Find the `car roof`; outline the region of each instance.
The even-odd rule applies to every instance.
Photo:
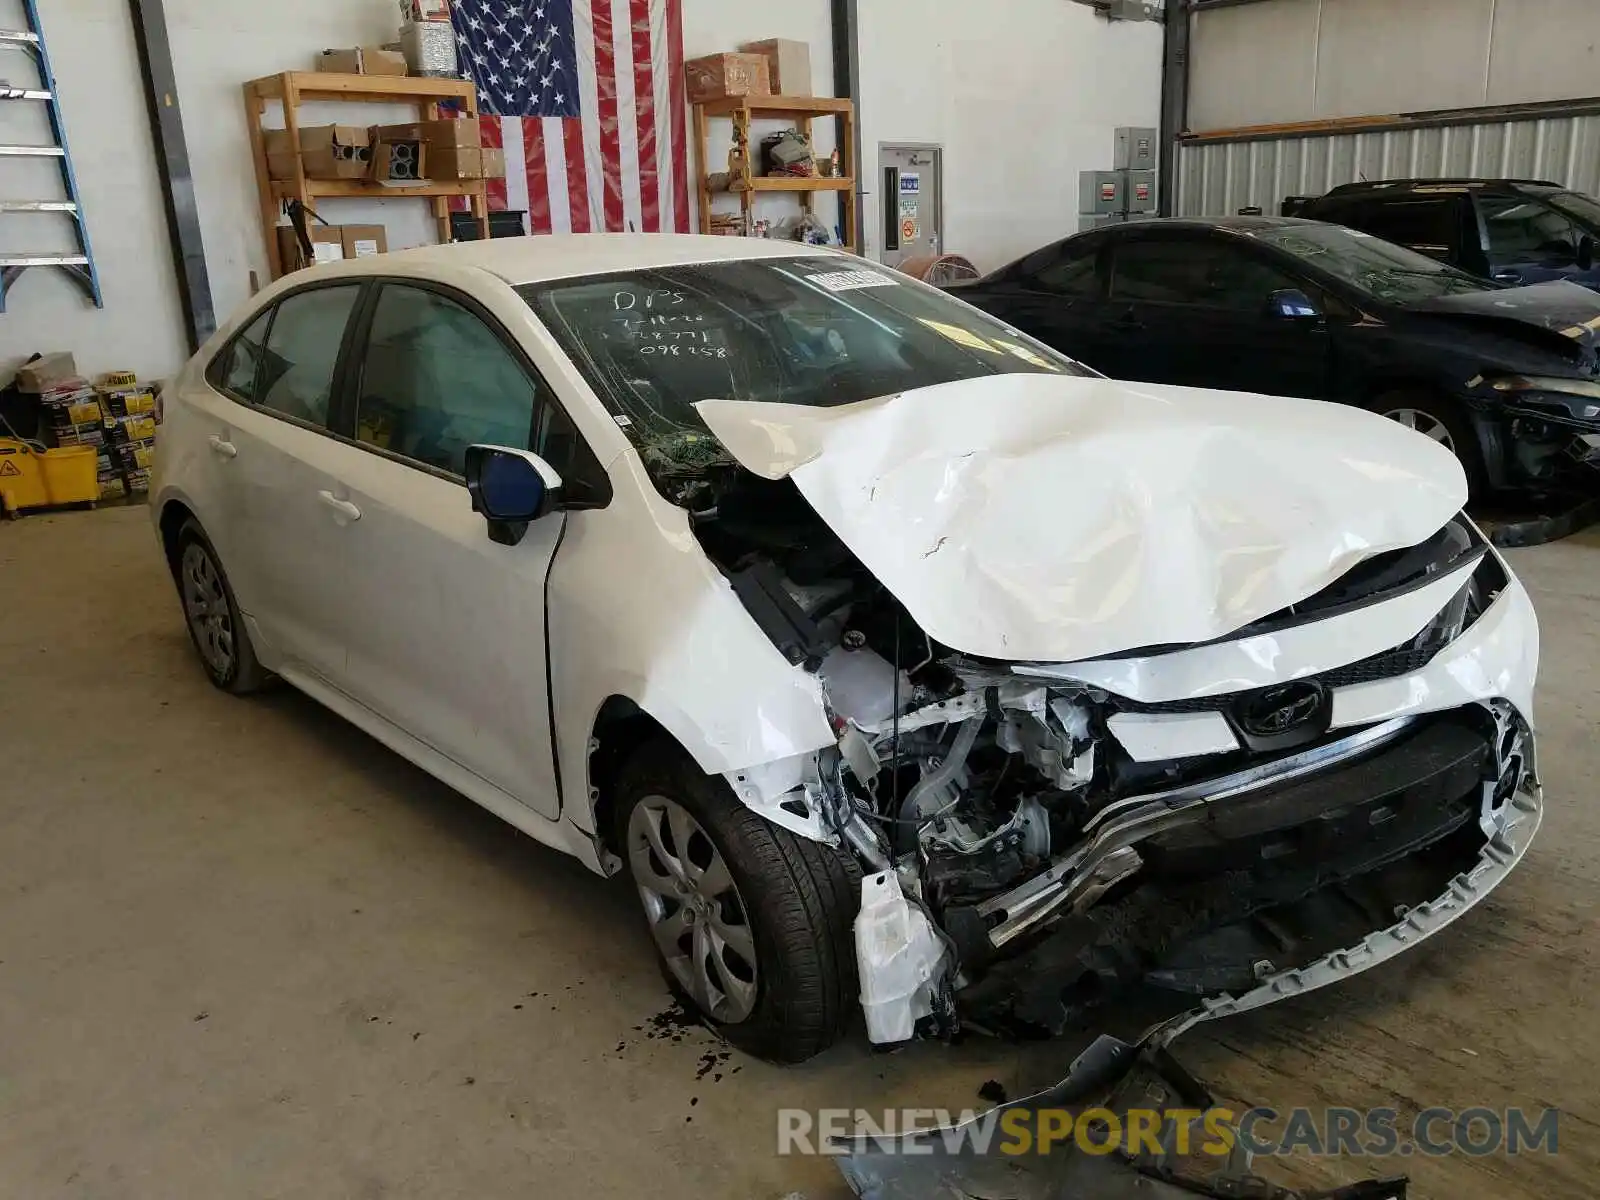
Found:
[[[1107,230],[1094,232],[1114,232],[1118,230],[1162,230],[1185,229],[1219,230],[1246,233],[1262,230],[1328,224],[1321,221],[1299,218],[1262,215],[1256,216],[1183,217],[1162,218],[1148,221],[1136,221],[1112,226]]]
[[[1514,178],[1415,178],[1357,182],[1338,186],[1327,192],[1326,197],[1380,193],[1390,191],[1398,192],[1415,191],[1499,191],[1513,193],[1529,188],[1567,190],[1561,185],[1552,181]]]
[[[856,260],[829,248],[784,240],[707,235],[636,233],[592,233],[524,236],[419,247],[333,263],[318,269],[319,273],[354,275],[403,275],[411,268],[477,268],[514,285],[630,270],[733,261],[831,255]]]

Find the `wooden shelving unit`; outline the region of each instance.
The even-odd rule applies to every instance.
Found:
[[[306,102],[346,101],[415,104],[420,121],[454,115],[441,110],[441,103],[452,102],[466,118],[479,115],[476,88],[470,81],[430,78],[354,75],[317,72],[288,72],[246,82],[243,88],[251,146],[255,167],[267,257],[274,280],[284,273],[275,229],[283,203],[293,198],[311,207],[313,200],[326,197],[359,197],[386,199],[414,197],[432,199],[440,242],[451,241],[449,200],[454,197],[467,197],[483,237],[489,237],[485,179],[443,181],[412,186],[392,186],[374,181],[309,179],[304,176],[299,153],[299,106]],[[271,180],[261,122],[268,102],[282,104],[284,123],[294,145],[294,179]]]
[[[814,193],[852,193],[856,187],[856,165],[851,159],[854,142],[854,104],[849,98],[786,96],[740,96],[697,102],[693,106],[694,133],[698,143],[698,193],[701,231],[709,231],[714,195],[739,196],[747,226],[750,220],[753,196],[759,192],[790,192],[798,195],[803,212],[812,212]],[[751,123],[760,120],[789,121],[810,140],[813,120],[818,117],[842,117],[843,129],[839,147],[842,177],[767,177],[753,174],[755,154],[759,152],[759,140],[751,137]],[[712,191],[709,180],[711,164],[723,162],[723,155],[712,158],[708,138],[708,122],[715,117],[732,119],[735,145],[742,150],[744,168],[727,191]],[[854,204],[846,200],[841,203],[844,248],[859,250]]]

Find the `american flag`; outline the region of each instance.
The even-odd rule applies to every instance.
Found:
[[[505,149],[508,178],[488,181],[489,208],[527,210],[529,233],[610,231],[687,232],[690,220],[683,89],[682,0],[455,0],[452,15],[463,74],[478,87],[483,145]]]

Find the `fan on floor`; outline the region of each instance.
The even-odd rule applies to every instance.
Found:
[[[939,287],[965,280],[977,279],[981,274],[969,260],[959,255],[930,255],[907,259],[898,265],[898,270],[915,278]]]

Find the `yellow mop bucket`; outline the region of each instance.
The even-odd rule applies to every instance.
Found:
[[[0,437],[0,508],[10,515],[27,508],[94,502],[99,496],[97,473],[98,451],[93,447],[71,447],[43,449],[17,439]]]

